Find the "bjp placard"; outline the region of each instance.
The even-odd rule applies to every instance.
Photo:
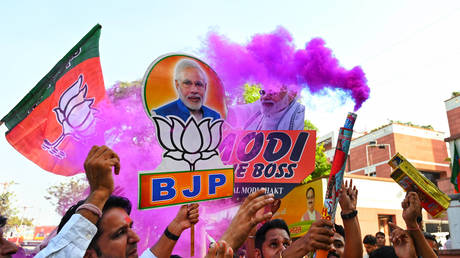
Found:
[[[233,169],[229,166],[225,166],[220,159],[217,149],[222,139],[222,126],[227,112],[222,84],[216,73],[206,64],[195,57],[183,54],[170,54],[159,57],[151,64],[146,73],[143,82],[143,102],[146,113],[156,126],[156,137],[160,146],[164,149],[161,162],[155,171],[144,171],[140,176],[140,184],[139,205],[141,209],[220,198],[231,197],[233,188]]]

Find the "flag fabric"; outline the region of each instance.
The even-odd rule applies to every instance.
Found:
[[[101,27],[98,23],[71,49],[5,117],[1,121],[9,129],[6,133],[6,139],[16,150],[43,169],[56,174],[70,176],[82,171],[83,164],[80,152],[84,151],[83,156],[86,156],[88,150],[79,149],[79,143],[94,131],[97,110],[96,106],[105,96],[105,90],[99,56],[99,40]]]
[[[459,192],[458,181],[460,167],[458,149],[457,151],[456,143],[454,140],[454,156],[452,166],[451,182],[454,186],[455,190],[457,193]]]

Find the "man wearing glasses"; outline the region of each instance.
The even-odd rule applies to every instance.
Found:
[[[296,101],[296,93],[292,90],[287,89],[287,87],[283,86],[277,89],[264,89],[260,90],[260,99],[254,103],[230,107],[227,120],[234,128],[239,128],[245,130],[304,130],[305,108],[303,105]]]
[[[207,83],[207,78],[205,73],[195,61],[188,59],[182,59],[176,64],[174,74],[174,84],[179,97],[177,100],[153,110],[153,114],[159,115],[164,117],[172,115],[180,117],[185,122],[192,115],[198,121],[203,118],[210,117],[214,120],[220,118],[220,114],[217,112],[203,105],[206,97]]]

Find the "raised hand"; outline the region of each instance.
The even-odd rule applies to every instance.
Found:
[[[195,203],[192,204],[184,205],[183,204],[180,208],[176,216],[173,220],[169,225],[168,227],[169,231],[173,233],[174,234],[179,235],[185,230],[189,228],[193,225],[197,223],[199,220],[199,204]]]
[[[403,213],[402,216],[408,228],[414,228],[418,227],[417,221],[417,217],[421,216],[421,204],[420,200],[418,196],[415,192],[408,192],[408,193],[405,198],[401,204],[403,209]]]
[[[356,211],[358,190],[357,190],[356,186],[353,186],[353,182],[352,179],[349,181],[345,181],[341,189],[340,190],[340,194],[339,203],[341,207],[342,211],[342,214],[347,214],[355,210]]]
[[[88,155],[85,161],[84,165],[85,171],[88,181],[90,188],[91,193],[97,191],[105,193],[108,197],[111,194],[114,188],[114,183],[112,173],[112,167],[114,168],[114,172],[118,175],[120,170],[120,159],[116,153],[106,146],[93,146]]]
[[[403,258],[414,258],[416,257],[416,253],[413,241],[409,234],[406,231],[399,227],[395,224],[391,222],[389,222],[390,227],[394,229],[393,230],[390,235],[390,240],[393,244],[393,246],[398,257]]]
[[[221,239],[227,242],[233,250],[237,250],[244,242],[253,228],[259,223],[263,221],[271,218],[273,214],[271,211],[264,213],[256,212],[267,205],[272,204],[274,201],[273,194],[269,194],[265,195],[265,189],[261,189],[249,195],[240,207],[237,213],[230,224],[228,228],[224,234]]]

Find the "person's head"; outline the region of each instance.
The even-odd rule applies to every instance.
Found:
[[[376,243],[377,247],[380,247],[385,246],[385,234],[382,232],[377,232],[375,235],[376,239]]]
[[[367,253],[368,254],[369,254],[373,251],[378,248],[376,244],[377,240],[375,239],[377,238],[372,235],[366,235],[363,240],[363,242],[365,249]]]
[[[255,237],[255,257],[260,258],[258,257],[266,258],[271,257],[279,251],[281,251],[288,247],[291,243],[289,230],[287,225],[284,220],[278,219],[270,220],[257,230]]]
[[[438,254],[438,251],[439,247],[435,236],[429,233],[425,232],[424,233],[424,237],[427,242],[428,242],[429,246],[433,249],[436,254]]]
[[[204,102],[206,96],[207,84],[207,78],[205,73],[202,69],[197,62],[189,59],[182,59],[176,64],[174,74],[174,82],[175,86],[180,98],[187,108],[191,110],[196,111],[200,110]]]
[[[10,242],[3,237],[3,229],[6,224],[7,220],[7,218],[1,215],[0,216],[0,258],[6,257],[10,257],[18,251],[18,248],[14,243]]]
[[[307,208],[307,210],[312,211],[314,210],[315,198],[315,192],[313,188],[311,187],[309,187],[306,192]]]
[[[398,256],[396,254],[393,246],[385,246],[378,248],[369,254],[369,258],[398,258]]]
[[[345,233],[344,228],[340,225],[334,224],[335,232],[333,238],[333,242],[327,256],[328,258],[332,258],[337,257],[337,258],[342,257],[343,253],[344,253],[345,239]]]
[[[138,257],[137,248],[138,236],[132,229],[133,222],[129,216],[132,206],[130,201],[126,198],[112,195],[106,202],[102,210],[103,214],[97,223],[97,232],[90,244],[86,252],[85,257]],[[85,200],[82,200],[68,210],[61,221],[58,227],[58,232],[63,228],[65,224],[75,212],[78,207],[83,204]]]
[[[260,99],[262,107],[262,114],[270,114],[279,112],[285,109],[292,101],[295,97],[295,93],[289,91],[284,85],[279,89],[263,89],[259,91],[260,95]]]

